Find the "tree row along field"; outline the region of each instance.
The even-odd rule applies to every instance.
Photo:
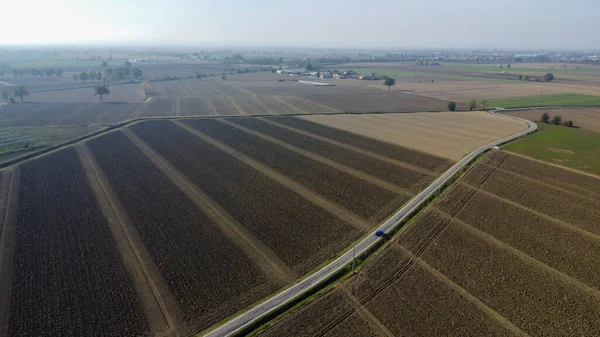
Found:
[[[2,249],[1,291],[0,328],[10,335],[163,335],[167,334],[190,335],[202,331],[287,285],[334,256],[373,228],[452,163],[448,160],[308,122],[296,125],[293,119],[262,120],[250,118],[143,121],[24,163],[2,174],[0,181],[0,210],[5,210],[1,241]],[[348,145],[340,146],[335,139],[342,139]]]
[[[504,152],[493,152],[488,154],[435,203],[428,208],[379,254],[354,276],[260,332],[260,336],[310,336],[315,335],[338,336],[356,335],[465,336],[507,336],[511,335],[594,336],[600,333],[598,308],[600,304],[600,284],[597,257],[600,252],[599,226],[600,214],[600,178],[581,174]],[[357,312],[360,317],[348,318]]]

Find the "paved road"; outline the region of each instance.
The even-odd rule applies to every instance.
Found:
[[[353,256],[353,250],[349,251],[313,274],[256,306],[252,308],[205,335],[209,337],[228,336],[232,334],[279,307],[299,296],[351,263]],[[388,220],[362,241],[356,244],[356,256],[365,252],[381,238],[374,235],[377,230],[388,232],[397,225],[435,192],[441,186],[464,166],[481,153],[496,146],[535,131],[538,127],[535,123],[515,117],[500,115],[505,118],[516,119],[527,123],[530,127],[526,130],[483,146],[475,150],[458,162],[439,177]]]

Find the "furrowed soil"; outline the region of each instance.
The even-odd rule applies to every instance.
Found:
[[[114,132],[87,143],[106,176],[119,200],[174,297],[184,321],[191,333],[201,331],[274,291],[278,286],[262,273],[258,267],[220,231],[218,227],[189,200],[126,136],[119,132]]]
[[[354,177],[346,173],[333,169],[329,166],[302,156],[277,145],[222,123],[217,120],[188,120],[184,122],[207,135],[273,168],[291,178],[307,186],[328,199],[337,203],[360,216],[367,219],[399,195]]]
[[[600,333],[599,313],[597,309],[600,304],[600,285],[596,260],[600,252],[600,236],[595,232],[600,216],[596,211],[600,206],[600,178],[582,174],[504,152],[495,151],[488,154],[411,224],[379,255],[374,258],[355,275],[338,286],[348,288],[375,319],[394,335],[436,336],[441,335],[471,335],[570,336],[577,335],[594,336]],[[319,299],[300,309],[305,320],[313,313],[317,318],[326,315],[322,309],[311,311],[313,305],[325,308],[329,305]],[[263,333],[275,336],[282,331],[277,323]],[[292,315],[285,319],[288,325],[301,320]],[[370,323],[355,319],[353,323],[368,328]]]
[[[343,249],[347,243],[360,236],[361,232],[345,224],[261,173],[249,167],[170,122],[154,121],[135,124],[132,128],[142,139],[217,202],[255,236],[274,251],[281,259],[298,273],[302,274],[322,261]]]
[[[416,192],[429,181],[432,177],[429,175],[399,166],[350,150],[346,149],[318,139],[282,128],[258,119],[247,119],[238,118],[229,120],[232,122],[262,133],[311,152],[317,154],[371,175],[393,183],[403,188],[407,188]]]
[[[69,149],[22,164],[16,231],[8,334],[12,336],[73,335],[149,335],[149,328],[132,283],[122,263],[102,213],[98,206],[83,169],[73,148]]]

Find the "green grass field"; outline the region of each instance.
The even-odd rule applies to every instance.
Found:
[[[353,70],[357,73],[363,75],[374,73],[378,75],[385,75],[391,77],[399,77],[403,78],[418,77],[422,77],[437,78],[454,80],[469,81],[501,82],[510,82],[515,83],[515,81],[508,80],[502,79],[496,79],[479,77],[458,75],[446,74],[442,73],[424,72],[418,72],[399,70],[388,69],[374,68],[358,68]]]
[[[569,93],[557,94],[547,95],[531,96],[511,98],[495,100],[489,100],[489,107],[517,108],[527,107],[564,106],[582,106],[589,107],[600,106],[600,96]]]
[[[539,124],[539,128],[537,132],[525,138],[509,144],[504,147],[505,150],[525,155],[537,159],[600,175],[600,133],[593,132],[579,129],[543,124]]]
[[[505,63],[503,68],[500,68],[498,63],[495,67],[491,64],[471,64],[449,63],[445,63],[440,66],[447,68],[458,69],[468,71],[480,71],[485,72],[492,71],[523,72],[541,72],[564,73],[579,73],[600,72],[600,68],[570,68],[550,67],[546,68],[540,67],[521,67],[511,64],[511,68],[507,68]]]

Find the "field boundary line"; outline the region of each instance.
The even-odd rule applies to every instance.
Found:
[[[259,107],[260,107],[269,114],[278,115],[280,114],[263,103],[260,99],[259,95],[253,94],[252,93],[251,98]]]
[[[180,336],[179,330],[182,325],[179,319],[180,315],[172,296],[168,291],[157,268],[145,248],[134,227],[122,209],[117,197],[113,192],[104,174],[86,144],[82,143],[75,147],[81,163],[85,171],[89,184],[92,189],[104,215],[123,263],[131,277],[143,306],[150,327],[156,333],[164,332],[157,323],[157,316],[159,312],[162,320],[164,320],[165,326],[175,336]]]
[[[115,110],[122,105],[120,104],[122,103],[117,103],[114,108],[110,109],[107,111],[101,114],[101,116],[97,118],[93,121],[88,124],[88,126],[93,124],[97,122],[104,117],[109,113]],[[126,104],[128,104],[127,102]]]
[[[316,161],[353,176],[366,181],[390,191],[410,197],[414,195],[411,191],[379,178],[339,163],[335,161],[296,146],[280,140],[276,138],[231,122],[225,119],[218,119],[219,122],[226,124],[239,130],[270,142],[277,145],[308,158]]]
[[[122,131],[124,135],[128,137],[136,147],[140,149],[154,164],[158,168],[163,172],[176,187],[180,190],[204,213],[211,219],[212,219],[219,228],[235,245],[246,253],[263,271],[266,275],[271,277],[275,276],[278,281],[286,284],[295,280],[295,273],[268,247],[250,233],[224,209],[208,195],[200,189],[182,173],[174,167],[164,158],[154,150],[141,139],[130,128],[124,128]]]
[[[89,104],[74,111],[66,115],[60,117],[48,125],[51,126],[55,126],[60,122],[72,116],[93,105],[98,103],[89,103]]]
[[[228,99],[232,104],[239,112],[242,115],[247,115],[246,111],[241,108],[237,103],[232,96],[227,96]]]
[[[413,165],[394,159],[365,150],[325,137],[302,130],[274,121],[273,118],[268,118],[258,117],[258,119],[275,126],[322,141],[352,151],[371,157],[378,160],[416,172],[430,176],[437,175],[434,172],[417,166]]]
[[[395,337],[395,335],[388,330],[386,326],[382,323],[365,307],[361,304],[359,300],[354,297],[343,285],[341,285],[338,287],[341,291],[353,305],[363,318],[370,322],[384,335],[390,337]]]
[[[578,233],[582,235],[595,240],[600,241],[600,235],[586,230],[565,221],[550,216],[525,206],[513,201],[484,190],[473,186],[463,182],[459,182],[464,186],[471,189],[476,190],[476,192],[498,200],[505,203],[510,205],[524,210],[535,215],[559,225],[564,228]]]
[[[202,82],[205,86],[217,94],[217,95],[222,96],[229,96],[223,92],[219,89],[218,89],[211,85],[206,82]]]
[[[519,336],[530,337],[530,335],[525,332],[505,317],[490,307],[478,298],[473,295],[439,271],[430,265],[421,258],[413,254],[403,246],[396,242],[393,243],[407,256],[416,262],[417,265],[424,269],[437,279],[453,290],[482,311],[489,317],[505,328]]]
[[[498,167],[497,170],[498,171],[523,179],[529,182],[547,187],[551,188],[564,193],[583,198],[595,203],[599,204],[600,208],[600,200],[592,197],[588,196],[572,191],[547,183],[522,175],[521,174]],[[492,166],[486,163],[481,163],[491,168]]]
[[[141,104],[136,111],[134,111],[130,118],[131,120],[138,118],[138,115],[143,111],[145,111],[152,101],[151,99],[150,101],[141,103]],[[152,98],[154,97],[149,97]]]
[[[574,287],[579,288],[590,295],[600,298],[600,290],[596,289],[557,269],[517,249],[506,243],[483,231],[459,219],[452,217],[448,214],[434,207],[434,211],[442,216],[451,220],[467,231],[478,237],[482,240],[498,247],[518,257],[522,261],[527,264],[544,270],[553,274],[564,282]]]
[[[0,337],[7,337],[8,333],[10,314],[10,302],[13,267],[13,258],[15,247],[15,242],[18,206],[20,175],[19,167],[3,172],[2,190],[6,191],[4,203],[2,206],[2,224],[0,240]]]
[[[337,109],[328,106],[308,99],[297,95],[292,95],[295,97],[300,100],[311,103],[311,104],[315,104],[324,108],[330,110],[329,112],[334,111],[332,112],[336,112],[340,113],[344,111]]]
[[[282,104],[286,106],[292,110],[296,113],[303,114],[308,114],[310,113],[297,107],[288,102],[284,101],[279,95],[270,95],[270,97],[271,97]]]
[[[287,188],[313,204],[335,216],[353,227],[362,231],[368,231],[373,227],[368,222],[357,215],[334,202],[322,196],[311,189],[301,184],[260,162],[210,137],[192,127],[185,124],[179,121],[171,121],[173,123],[202,140],[208,143],[268,177],[273,180],[281,184]]]
[[[173,97],[173,98],[175,102],[175,110],[174,114],[176,118],[177,117],[181,116],[181,99],[184,97]]]
[[[218,112],[215,106],[210,97],[206,96],[208,97],[202,97],[203,100],[204,98],[206,102],[209,106],[213,112],[213,113],[216,117],[218,114]]]

